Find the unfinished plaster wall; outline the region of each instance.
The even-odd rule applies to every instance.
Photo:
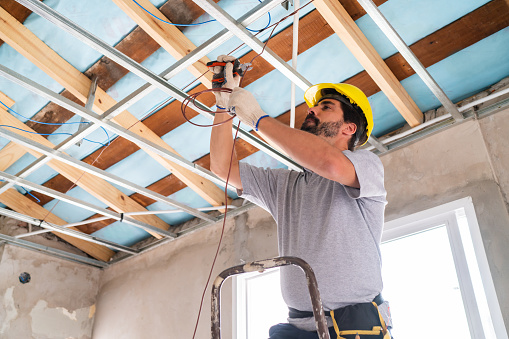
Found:
[[[211,266],[220,236],[222,223],[220,222],[145,253],[114,265],[105,270],[98,298],[96,319],[93,332],[94,339],[106,339],[117,338],[128,339],[151,338],[192,338],[201,298]],[[224,269],[245,262],[277,256],[277,245],[275,235],[275,224],[268,213],[258,208],[227,221],[222,245],[210,282]],[[223,320],[223,338],[231,338],[231,278],[222,290],[222,310],[226,316]],[[210,284],[205,297],[198,330],[196,338],[210,338]]]
[[[465,197],[471,196],[473,201],[491,271],[506,327],[509,333],[509,268],[506,261],[509,256],[509,220],[507,198],[509,194],[509,176],[506,169],[509,168],[509,154],[507,148],[509,144],[509,109],[478,120],[470,120],[384,155],[381,158],[385,168],[385,181],[389,203],[386,210],[386,221],[391,220]]]
[[[0,338],[5,339],[35,338],[40,339],[60,339],[64,338],[83,339],[91,338],[92,327],[94,319],[96,298],[101,270],[10,245],[0,245]],[[25,284],[20,283],[19,276],[23,272],[28,272],[31,276],[30,282]]]
[[[509,109],[480,120],[470,120],[434,134],[400,149],[394,150],[380,157],[385,166],[388,201],[386,219],[390,220],[465,197],[472,196],[497,293],[507,327],[509,323],[509,268],[506,261],[509,256],[509,217],[505,197],[509,195],[509,175],[505,170],[509,165],[508,147],[509,139]],[[219,223],[132,259],[128,260],[107,269],[104,274],[98,299],[97,318],[94,327],[94,338],[135,338],[146,337],[191,338],[200,299],[220,233]],[[259,207],[244,215],[228,222],[223,245],[213,276],[224,268],[247,261],[276,256],[276,233],[273,219]],[[230,289],[223,289],[223,338],[231,338],[231,328]],[[197,338],[209,338],[210,312],[210,296],[207,292]]]

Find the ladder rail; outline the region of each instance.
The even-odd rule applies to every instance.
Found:
[[[310,293],[315,321],[319,338],[322,339],[330,339],[330,337],[318,288],[316,277],[310,265],[303,260],[296,257],[287,256],[283,257],[277,257],[248,263],[232,267],[225,270],[218,275],[213,283],[211,297],[211,329],[212,339],[221,339],[220,326],[220,291],[223,283],[228,277],[239,274],[258,271],[262,272],[267,269],[284,266],[293,265],[300,267],[304,272],[307,280],[309,293]]]

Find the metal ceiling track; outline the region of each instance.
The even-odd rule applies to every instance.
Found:
[[[358,0],[358,1],[367,13],[377,25],[396,48],[426,85],[456,121],[460,121],[463,120],[463,116],[459,111],[457,107],[448,97],[438,84],[400,36],[384,16],[376,5],[372,0]]]
[[[152,142],[140,137],[134,133],[110,121],[102,120],[100,116],[93,112],[88,111],[78,104],[15,72],[0,64],[0,75],[9,80],[49,100],[74,113],[85,118],[91,122],[109,130],[114,133],[134,143],[142,149],[147,149],[217,184],[224,188],[226,183],[217,177],[210,171],[178,155],[173,153],[158,145]],[[229,185],[229,189],[236,191],[233,186]]]
[[[161,229],[140,221],[134,219],[130,217],[126,217],[121,213],[114,212],[104,208],[102,208],[87,202],[67,195],[52,189],[31,182],[4,172],[0,171],[0,179],[9,181],[10,182],[21,185],[26,188],[33,190],[51,197],[74,205],[102,215],[107,216],[112,219],[118,220],[131,225],[148,231],[157,233],[167,237],[173,238],[177,237],[174,233]]]
[[[161,76],[156,74],[106,43],[99,38],[85,30],[40,1],[36,0],[15,0],[19,3],[52,23],[63,30],[69,33],[81,41],[130,71],[149,83],[153,86],[172,96],[176,99],[182,102],[189,95],[178,88],[169,83]],[[300,166],[285,155],[272,148],[271,146],[252,135],[241,127],[239,131],[240,136],[249,143],[292,168],[297,170],[301,170]],[[199,113],[211,119],[213,110],[197,100],[189,104],[189,107],[194,109]],[[169,159],[216,183],[221,181],[220,185],[224,187],[224,182],[215,176],[210,177],[210,172],[205,176],[193,167],[189,168],[189,162],[183,163],[173,159]],[[255,8],[255,13],[262,13],[261,9],[264,4],[260,4]],[[131,141],[137,143],[133,140],[134,134],[130,135],[122,136]],[[168,155],[163,155],[158,151],[152,150],[156,153],[168,159]],[[276,0],[275,5],[279,4],[282,1]],[[134,92],[132,98],[137,96]],[[254,19],[249,15],[249,20]],[[204,115],[204,111],[210,113]],[[181,67],[179,71],[185,68]],[[77,114],[74,110],[70,110]]]
[[[258,39],[220,7],[217,4],[210,0],[192,0],[194,2],[219,22],[227,29],[249,46],[257,53],[262,53],[261,56],[263,58],[282,73],[284,75],[303,90],[306,90],[313,85],[299,73],[289,65],[280,57],[269,48],[264,46],[265,44]]]
[[[16,177],[21,179],[25,178],[32,173],[34,168],[39,167],[42,162],[46,162],[52,159],[56,159],[62,162],[115,184],[135,192],[146,196],[154,200],[162,202],[178,208],[178,209],[201,219],[207,220],[215,222],[217,219],[207,214],[185,205],[175,200],[166,197],[160,194],[141,186],[128,181],[120,177],[74,158],[56,149],[51,148],[38,143],[28,138],[22,136],[5,128],[0,127],[0,136],[1,136],[13,142],[34,150],[45,155],[33,164],[17,174]],[[0,194],[16,184],[12,182],[10,183],[4,183],[0,188]]]
[[[41,222],[41,220],[32,217],[13,211],[2,208],[0,208],[0,215],[2,215],[25,222],[36,225],[40,225],[40,227],[48,229],[49,231],[62,233],[70,236],[101,245],[105,246],[127,253],[131,254],[135,254],[139,253],[139,250],[132,249],[128,247],[112,242],[105,240],[103,240],[93,236],[61,226],[47,222]]]
[[[15,238],[4,234],[0,234],[0,240],[4,241],[9,244],[44,253],[63,259],[91,266],[100,268],[104,268],[109,266],[108,264],[101,261],[89,258],[60,250],[41,245],[35,243],[20,239]],[[8,210],[0,210],[1,215],[2,213]]]
[[[281,58],[268,47],[264,48],[264,44],[233,18],[224,10],[211,0],[192,0],[198,5],[240,39],[257,53],[262,53],[261,56],[290,80],[294,84],[303,90],[306,90],[313,85],[292,67],[291,67]],[[381,152],[386,151],[383,145],[376,140],[376,138],[370,139],[367,141]],[[301,171],[301,168],[289,167],[293,169]]]

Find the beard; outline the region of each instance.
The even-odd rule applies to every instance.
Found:
[[[344,121],[326,122],[320,122],[320,120],[313,115],[308,115],[302,125],[300,129],[302,130],[318,136],[322,136],[328,138],[332,138],[338,135],[341,127]]]

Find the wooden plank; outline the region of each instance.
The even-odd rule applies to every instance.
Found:
[[[64,176],[83,189],[119,213],[141,211],[146,211],[146,209],[104,180],[96,177],[57,160],[53,159],[48,162],[47,165]],[[31,132],[36,133],[10,114],[5,109],[0,109],[0,124],[11,126]],[[155,215],[138,215],[132,217],[138,220],[162,229],[167,230],[170,226]],[[48,147],[54,148],[53,144],[45,138],[37,134],[26,133],[17,129],[13,129],[14,132],[32,140]],[[38,158],[41,154],[27,147],[26,151]],[[162,236],[154,232],[149,232],[155,237],[162,238]]]
[[[441,60],[461,50],[504,28],[509,26],[509,12],[504,0],[494,0],[443,28],[413,44],[411,48],[424,65],[428,67]],[[164,135],[185,122],[179,110],[180,103],[174,102],[143,121],[147,126],[159,135]],[[308,46],[312,48],[313,42],[317,43],[335,33],[316,10],[301,19],[300,26],[313,27],[313,30],[301,29],[299,35],[302,40],[309,41]],[[103,155],[96,166],[104,169],[119,161],[138,150],[136,146],[122,139],[117,139],[106,150],[102,148],[83,160],[90,163],[104,150]],[[269,46],[287,62],[291,57],[290,46],[286,41],[291,38],[292,25],[272,38]],[[396,54],[385,60],[387,64],[400,81],[415,73],[408,66],[400,54]],[[359,87],[369,96],[379,92],[379,88],[367,73],[364,71],[345,81]],[[160,180],[161,185],[167,188],[168,195],[176,192],[185,187],[170,175]],[[242,84],[249,84],[272,70],[260,65],[248,73]],[[66,179],[61,176],[56,176],[45,184],[60,191],[66,187]],[[306,105],[297,106],[297,127],[299,123],[299,117],[304,117]],[[199,99],[207,104],[212,105],[214,101],[212,96],[202,95]],[[243,57],[243,61],[250,61],[256,54],[252,52]],[[42,195],[35,195],[46,203],[48,198]],[[133,198],[140,202],[145,199],[134,194]],[[201,84],[193,92],[205,89]],[[290,113],[280,115],[282,119]],[[353,17],[356,13],[349,12]],[[255,62],[263,58],[257,58]],[[319,24],[313,25],[314,21]]]
[[[4,171],[8,168],[23,156],[26,152],[24,148],[14,143],[10,142],[0,150],[0,171]]]
[[[316,8],[325,19],[367,72],[382,90],[400,113],[412,127],[419,125],[423,119],[423,114],[413,100],[400,83],[350,16],[338,0],[314,0],[314,4]]]
[[[32,12],[28,9],[22,5],[13,0],[0,0],[0,7],[1,7],[7,11],[20,22],[24,22],[24,21]],[[0,41],[0,46],[4,43],[1,39]]]
[[[0,150],[0,171],[4,171],[8,168],[23,156],[24,152],[25,152],[23,148],[11,142],[10,142]],[[4,93],[0,91],[0,101],[10,108],[15,103],[13,99],[9,97]],[[7,109],[2,105],[0,105],[1,109]]]
[[[0,101],[5,105],[10,108],[15,102],[12,98],[8,97],[5,93],[1,92],[0,93]]]
[[[53,214],[39,205],[18,192],[14,189],[10,189],[0,195],[0,202],[4,204],[13,210],[20,213],[61,226],[68,224],[67,222]],[[51,232],[54,234],[93,257],[106,262],[109,261],[114,254],[114,252],[106,247],[98,244],[93,243],[64,234],[56,232]],[[68,227],[73,230],[78,231],[75,227]]]
[[[112,0],[118,6],[146,32],[162,47],[177,60],[181,59],[197,47],[176,27],[165,23],[158,20],[141,8],[133,0]],[[208,88],[212,88],[212,73],[208,71],[206,64],[211,60],[204,56],[197,62],[187,68],[190,72],[204,84]],[[147,10],[158,18],[165,21],[170,21],[148,0],[138,0],[137,2]]]
[[[92,81],[62,58],[4,10],[0,8],[0,37],[10,45],[66,88],[80,101],[85,102]],[[208,202],[215,206],[224,205],[224,196],[221,189],[211,182],[192,172],[150,151],[145,150],[157,161],[181,180]],[[136,134],[150,141],[155,143],[173,153],[178,153],[135,117],[127,111],[123,111],[112,120],[127,129],[131,129]],[[97,87],[94,104],[95,112],[104,112],[117,102],[103,90]]]

